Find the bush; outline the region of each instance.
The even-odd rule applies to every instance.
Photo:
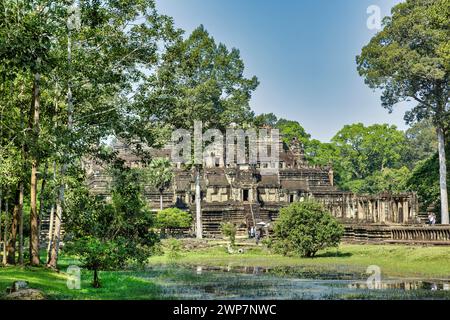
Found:
[[[156,216],[156,223],[157,227],[161,229],[161,233],[164,235],[167,229],[172,230],[170,229],[188,228],[191,226],[192,216],[187,212],[177,208],[170,208],[159,211]]]
[[[167,244],[167,252],[169,259],[174,260],[175,260],[181,257],[182,244],[180,240],[174,239],[169,239],[168,243]]]
[[[344,231],[343,226],[328,212],[324,208],[321,204],[313,201],[306,201],[292,204],[288,207],[281,209],[279,219],[275,222],[274,229],[274,238],[270,245],[276,252],[286,255],[291,253],[306,257],[314,257],[317,251],[329,247],[337,247],[339,244]]]
[[[221,223],[221,230],[224,236],[229,237],[231,246],[234,246],[235,244],[235,239],[237,230],[235,225],[233,223],[229,222],[225,223]]]

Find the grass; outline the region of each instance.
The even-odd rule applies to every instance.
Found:
[[[246,247],[244,254],[227,254],[225,247],[213,247],[182,253],[180,258],[175,261],[180,264],[211,266],[237,266],[250,267],[254,266],[270,268],[277,267],[309,267],[329,269],[338,269],[342,270],[347,268],[365,271],[368,266],[373,265],[379,266],[383,274],[388,276],[405,277],[439,278],[450,279],[450,247],[436,247],[389,245],[362,245],[342,244],[338,250],[335,248],[322,251],[314,258],[288,257],[271,253],[262,247]],[[155,265],[168,263],[173,260],[165,255],[152,257],[149,263]]]
[[[162,299],[161,288],[148,279],[139,277],[137,273],[133,271],[106,271],[100,272],[100,278],[102,283],[102,287],[98,289],[92,288],[91,284],[92,278],[92,272],[86,270],[82,270],[81,277],[81,290],[72,290],[67,287],[67,274],[64,272],[69,265],[77,264],[77,261],[71,258],[61,256],[59,266],[61,272],[57,272],[43,267],[0,267],[0,300],[7,289],[14,281],[21,280],[25,280],[29,282],[29,287],[42,290],[49,299],[81,299],[96,300],[101,299],[105,300],[126,299],[138,300],[145,299]]]

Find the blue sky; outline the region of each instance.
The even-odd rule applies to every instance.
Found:
[[[389,14],[391,7],[400,1],[396,0],[207,0],[156,0],[158,11],[173,17],[176,25],[189,33],[202,23],[214,38],[230,47],[238,48],[245,63],[247,76],[256,75],[261,83],[252,98],[251,107],[257,114],[272,112],[281,117],[299,121],[313,137],[322,141],[329,141],[344,125],[359,122],[366,124],[381,123],[396,124],[401,130],[406,128],[403,119],[406,106],[400,106],[391,114],[381,107],[380,94],[369,89],[356,71],[355,57],[376,32],[367,28],[366,22],[369,16],[366,11],[370,5],[380,6],[382,16]]]

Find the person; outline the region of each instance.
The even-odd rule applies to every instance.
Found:
[[[251,238],[254,238],[255,236],[255,228],[253,225],[250,230],[250,234]]]
[[[436,221],[436,217],[434,213],[433,212],[432,217],[431,224],[434,225],[435,225]]]
[[[256,243],[258,246],[259,242],[261,236],[261,232],[258,228],[256,231]]]
[[[433,223],[433,214],[430,212],[428,215],[428,221],[429,225],[432,225]]]

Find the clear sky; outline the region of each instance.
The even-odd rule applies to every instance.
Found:
[[[381,107],[380,94],[369,89],[356,71],[355,57],[376,32],[367,28],[367,8],[372,5],[380,6],[382,16],[388,15],[392,6],[401,1],[397,0],[221,0],[156,0],[158,11],[173,17],[176,25],[189,33],[202,23],[214,38],[230,47],[238,48],[245,63],[247,76],[257,75],[260,85],[254,94],[250,105],[257,114],[273,112],[276,116],[299,121],[313,137],[322,141],[327,141],[346,124],[361,122],[365,124],[382,123],[396,124],[401,130],[406,128],[403,119],[406,106],[400,106],[391,114]]]

